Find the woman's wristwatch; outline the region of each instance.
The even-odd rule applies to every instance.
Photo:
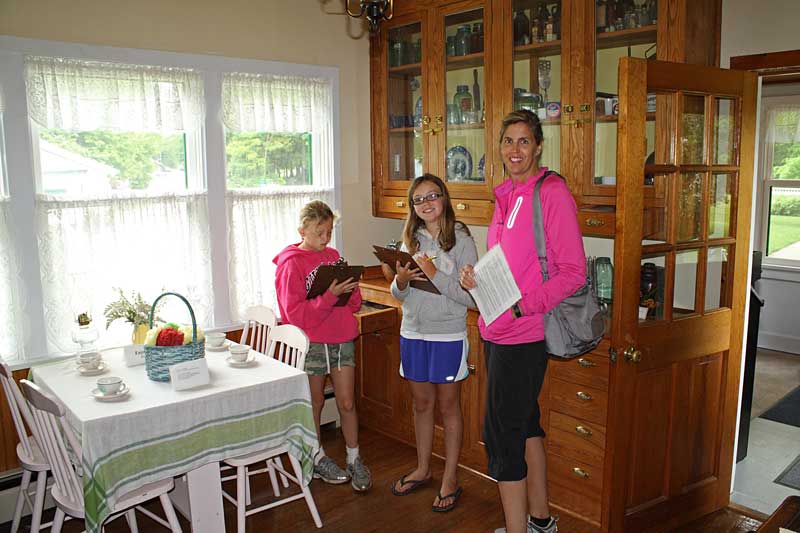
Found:
[[[512,312],[515,318],[518,319],[522,317],[523,315],[522,311],[519,305],[519,301],[512,306]]]

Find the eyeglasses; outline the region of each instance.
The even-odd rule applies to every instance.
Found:
[[[431,202],[436,200],[443,196],[443,193],[433,191],[423,196],[416,196],[412,198],[412,203],[415,205],[420,205],[426,202]]]

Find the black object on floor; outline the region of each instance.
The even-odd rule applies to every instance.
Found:
[[[800,491],[800,454],[792,463],[776,478],[774,482]]]
[[[759,417],[797,427],[800,427],[800,388],[799,386],[785,396],[774,405],[762,414]]]

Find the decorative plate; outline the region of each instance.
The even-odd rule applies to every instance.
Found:
[[[446,154],[447,181],[458,181],[469,180],[471,177],[473,164],[471,155],[465,147],[457,145],[449,149]]]
[[[478,165],[478,178],[483,179],[485,178],[484,167],[485,169],[485,153],[481,158]]]

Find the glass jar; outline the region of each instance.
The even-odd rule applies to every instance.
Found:
[[[394,67],[399,66],[403,64],[406,58],[406,45],[405,41],[397,41],[391,44],[389,59],[389,66]]]
[[[594,271],[595,289],[599,303],[604,304],[608,304],[612,302],[613,294],[613,266],[609,257],[599,257],[595,260]]]
[[[515,15],[513,21],[513,40],[515,46],[530,44],[530,21],[529,19],[523,10],[519,10]]]
[[[517,98],[517,109],[525,109],[537,114],[538,108],[542,107],[542,97],[538,93],[526,92],[520,92]]]
[[[469,54],[471,50],[471,33],[469,24],[465,24],[460,26],[459,25],[455,38],[455,55],[460,56]]]
[[[484,48],[484,40],[483,23],[479,22],[473,24],[472,28],[471,39],[471,44],[470,48],[472,53],[476,53],[483,52]]]
[[[446,42],[446,52],[447,56],[456,56],[456,48],[455,44],[456,40],[455,36],[448,36]]]
[[[473,107],[473,99],[470,93],[467,85],[458,85],[457,90],[453,98],[453,102],[459,110],[463,121],[464,113],[467,112],[472,111]]]

